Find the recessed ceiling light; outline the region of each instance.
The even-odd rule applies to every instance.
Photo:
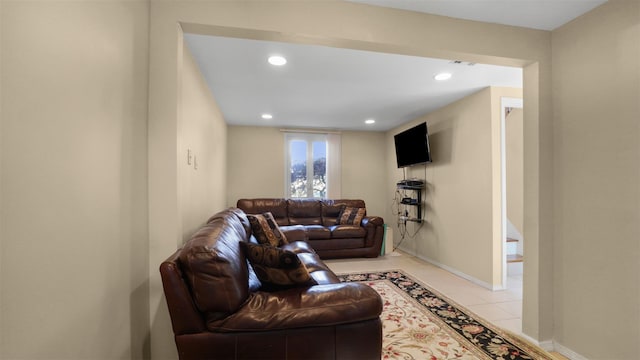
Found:
[[[434,77],[435,80],[442,81],[450,79],[452,76],[452,74],[450,73],[444,72],[442,73],[436,74]]]
[[[375,122],[375,120],[373,119],[367,119],[366,121],[365,119],[365,124],[374,124]]]
[[[287,62],[287,61],[284,57],[276,55],[268,57],[268,61],[269,63],[276,66],[281,66],[286,64]]]
[[[274,117],[270,114],[265,114],[267,113],[261,115],[262,119],[271,119]]]

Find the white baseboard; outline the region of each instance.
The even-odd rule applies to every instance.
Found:
[[[522,332],[521,332],[517,335],[523,338],[523,339],[541,348],[546,351],[552,351],[554,350],[553,341],[550,340],[540,341]]]
[[[547,341],[537,342],[537,345],[544,350],[549,351],[554,351],[554,342],[550,340],[545,340]],[[531,341],[536,341],[531,338],[527,338]]]
[[[532,343],[538,346],[546,351],[553,351],[557,352],[571,360],[588,360],[587,358],[557,342],[552,340],[541,341],[541,342],[523,333],[519,334],[519,336]]]
[[[412,255],[433,265],[448,271],[477,285],[481,286],[485,288],[493,291],[500,290],[505,290],[501,285],[495,286],[492,285],[460,271],[451,267],[447,266],[427,257],[413,254]],[[399,248],[408,254],[412,254],[412,252],[400,246]]]
[[[574,351],[555,341],[553,341],[553,345],[554,349],[552,350],[556,351],[571,360],[588,360],[585,356],[581,355]]]

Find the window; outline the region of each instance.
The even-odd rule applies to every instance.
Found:
[[[339,135],[333,134],[301,133],[285,133],[285,156],[286,160],[285,187],[285,195],[290,198],[316,198],[339,197],[339,181],[334,180],[339,174],[339,169],[336,165],[339,161]]]

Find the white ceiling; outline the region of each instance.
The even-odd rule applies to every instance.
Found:
[[[478,64],[473,66],[453,64],[448,60],[435,59],[317,46],[186,34],[186,40],[227,122],[234,125],[258,125],[267,126],[385,131],[439,108],[490,85],[514,87],[522,87],[522,69]],[[266,60],[272,53],[287,57],[288,63],[281,67],[272,66]],[[450,71],[454,76],[446,82],[437,82],[432,76],[441,71]],[[272,120],[260,119],[263,113],[273,114]],[[366,126],[363,121],[375,118],[376,124]]]
[[[522,87],[522,69],[482,64],[454,64],[452,59],[436,59],[318,46],[189,34],[185,34],[185,39],[228,124],[237,125],[372,131],[385,131],[444,106],[488,86]],[[402,7],[411,6],[416,10],[450,9],[444,15],[453,16],[466,7],[473,10],[483,3],[488,9],[502,3],[501,12],[504,18],[519,18],[514,15],[522,12],[519,6],[508,6],[504,3],[523,3],[527,9],[537,4],[537,9],[548,14],[536,20],[534,16],[525,17],[522,24],[529,27],[556,26],[548,24],[548,17],[556,18],[558,9],[563,8],[564,17],[575,17],[590,9],[585,5],[604,2],[591,0],[564,0],[530,1],[518,0],[496,1],[465,0],[427,1],[411,1],[353,0],[358,2],[381,3],[393,3]],[[278,68],[268,64],[267,58],[275,54],[285,56],[289,63]],[[446,82],[437,82],[432,76],[443,71],[451,72],[454,76]],[[375,125],[364,125],[365,119],[375,119]],[[270,120],[261,119],[263,113],[273,114]],[[490,14],[485,14],[487,21],[491,21]],[[481,16],[483,12],[474,12],[475,16]]]
[[[347,0],[347,1],[427,13],[463,19],[544,30],[553,30],[604,3],[608,0]]]

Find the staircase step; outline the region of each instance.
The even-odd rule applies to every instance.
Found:
[[[523,262],[524,260],[522,255],[516,254],[508,254],[507,257],[507,262],[510,263]]]

